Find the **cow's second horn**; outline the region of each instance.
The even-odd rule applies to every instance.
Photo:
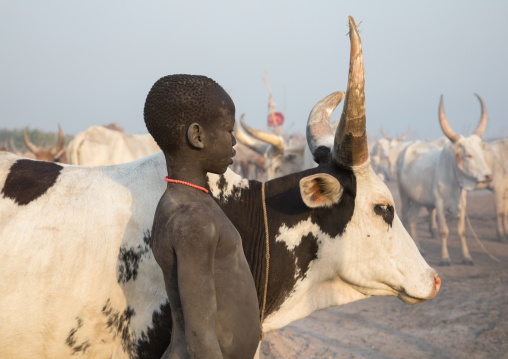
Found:
[[[480,137],[481,139],[483,135],[486,128],[488,118],[487,113],[486,107],[482,99],[479,95],[475,93],[475,96],[479,99],[482,109],[482,113],[480,121],[474,133]]]
[[[244,129],[248,134],[257,139],[265,142],[271,145],[278,151],[281,153],[284,151],[284,139],[280,136],[273,133],[268,132],[252,128],[253,127],[247,126],[245,122],[241,122],[241,124]]]
[[[404,140],[409,136],[410,132],[410,127],[408,127],[408,129],[405,134],[402,134],[404,135],[398,137],[397,140],[398,141],[402,142]]]
[[[237,123],[235,130],[235,136],[238,142],[246,146],[261,155],[264,155],[267,150],[269,146],[268,144],[253,137],[247,134],[242,130],[242,126],[245,126],[244,117],[244,113],[240,117],[240,121],[241,125]]]
[[[50,151],[53,156],[58,156],[59,158],[62,154],[64,149],[64,137],[63,132],[61,128],[60,124],[58,124],[59,131],[58,132],[58,142],[57,147]]]
[[[384,138],[388,140],[388,141],[392,141],[393,139],[393,138],[387,135],[384,131],[382,126],[381,125],[380,131]]]
[[[24,142],[26,146],[32,153],[36,154],[40,151],[38,147],[31,142],[28,137],[27,130],[28,132],[28,126],[26,126],[23,133]]]
[[[348,167],[361,165],[367,161],[369,157],[367,142],[365,105],[365,95],[364,88],[365,84],[364,73],[364,66],[361,40],[354,20],[350,15],[349,20],[349,33],[351,45],[350,61],[347,92],[341,117],[335,136],[334,146],[332,152],[332,157],[335,163]]]
[[[319,164],[320,160],[317,155],[316,150],[320,147],[328,148],[328,153],[332,149],[334,141],[334,131],[331,126],[330,121],[331,116],[337,105],[341,102],[345,95],[345,93],[341,91],[331,94],[319,101],[313,108],[308,118],[306,131],[307,133],[307,140],[309,148],[315,159]]]

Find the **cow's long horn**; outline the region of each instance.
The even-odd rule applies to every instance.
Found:
[[[24,142],[26,146],[29,150],[35,154],[39,152],[39,148],[37,146],[30,142],[30,141],[27,134],[28,126],[26,126],[23,133]]]
[[[316,157],[315,151],[321,146],[326,147],[330,150],[333,146],[335,134],[333,128],[331,127],[330,120],[332,113],[345,96],[344,92],[340,91],[331,94],[319,101],[313,108],[309,115],[306,129],[308,145],[312,154]]]
[[[13,137],[11,137],[10,140],[10,146],[11,152],[16,153],[14,154],[20,155],[22,154],[17,148],[14,141]]]
[[[439,109],[439,119],[441,128],[443,132],[448,138],[450,141],[454,143],[458,141],[460,137],[449,125],[444,112],[443,95],[441,95]]]
[[[245,122],[241,121],[242,126],[248,134],[255,138],[259,140],[267,143],[271,145],[278,151],[281,153],[284,151],[284,139],[280,136],[273,133],[268,132],[255,129],[245,124]]]
[[[342,113],[338,128],[336,132],[332,156],[335,163],[348,167],[361,165],[367,161],[369,157],[367,141],[364,84],[365,86],[364,71],[364,66],[361,41],[353,18],[349,15],[350,38],[351,44],[350,61],[347,92]]]
[[[483,135],[486,128],[488,118],[485,104],[479,95],[475,93],[475,95],[479,100],[481,104],[482,110],[482,115],[479,123],[474,133],[478,135],[481,138]]]
[[[242,131],[242,126],[245,126],[244,117],[244,113],[240,117],[241,126],[237,125],[235,131],[235,136],[238,142],[248,147],[256,152],[261,155],[265,154],[269,146],[268,144],[248,135],[243,129]]]
[[[410,127],[408,127],[408,129],[405,134],[404,134],[396,139],[400,142],[407,138],[410,133]]]
[[[61,156],[64,145],[64,137],[63,132],[59,123],[58,126],[59,130],[58,135],[58,143],[56,148],[52,149],[50,153],[54,156],[55,156],[60,153],[60,157]]]
[[[387,135],[384,131],[382,127],[381,126],[380,131],[384,138],[385,137],[388,141],[392,141],[393,139],[393,138]]]

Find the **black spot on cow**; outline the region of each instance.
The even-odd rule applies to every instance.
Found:
[[[150,252],[150,231],[146,230],[143,236],[143,241],[144,245],[139,245],[135,248],[133,247],[127,248],[123,246],[120,249],[118,256],[118,283],[125,283],[130,280],[136,280],[138,274],[139,264],[142,260],[144,256]]]
[[[3,188],[1,192],[5,198],[10,198],[20,205],[26,205],[38,198],[48,191],[56,182],[63,167],[54,163],[34,160],[23,159],[15,162],[11,167],[8,174]]]
[[[299,280],[303,280],[306,276],[312,262],[317,259],[317,255],[319,247],[316,236],[309,234],[302,237],[299,245],[291,250],[289,250],[284,242],[275,242],[270,244],[271,258],[277,257],[277,261],[271,260],[268,287],[268,291],[265,316],[266,316],[278,310],[286,299],[294,292],[296,284]]]
[[[304,279],[312,261],[316,260],[319,247],[317,239],[313,234],[309,234],[302,237],[300,244],[294,248],[294,254],[296,258],[297,264],[299,270],[297,279]]]
[[[374,206],[374,211],[377,215],[381,216],[386,223],[391,227],[393,222],[395,211],[393,206],[391,205],[384,205],[378,204]]]
[[[225,176],[224,175],[220,175],[217,183],[217,187],[219,191],[219,195],[214,199],[221,201],[227,201],[225,194],[225,192],[228,186],[228,182]],[[228,197],[230,197],[234,198],[239,195],[242,190],[241,188],[237,187],[235,187],[229,195],[228,193]]]
[[[106,317],[106,321],[107,327],[110,331],[114,338],[121,337],[121,344],[124,352],[128,354],[131,359],[133,356],[133,345],[132,340],[129,329],[130,322],[131,318],[135,315],[135,311],[131,307],[127,306],[123,311],[115,310],[112,306],[109,298],[102,309],[102,314]]]
[[[152,315],[152,320],[153,326],[148,328],[146,332],[142,331],[140,337],[135,344],[135,351],[138,359],[150,359],[161,358],[166,349],[169,347],[172,329],[172,321],[169,301],[167,301],[159,307],[159,311],[154,311]]]
[[[151,238],[151,234],[149,230],[145,230],[143,234],[143,242],[144,242],[146,246],[150,246]]]
[[[91,344],[87,341],[85,341],[79,344],[77,344],[78,339],[77,338],[77,334],[80,328],[82,328],[83,324],[83,320],[78,317],[76,318],[77,324],[75,327],[71,329],[68,336],[66,340],[66,344],[72,349],[73,353],[72,355],[81,354],[85,354],[87,349],[89,348]]]

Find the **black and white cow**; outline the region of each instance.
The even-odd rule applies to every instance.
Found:
[[[170,342],[171,317],[162,274],[150,251],[150,230],[156,205],[165,188],[166,165],[161,152],[130,163],[105,167],[79,167],[29,160],[7,152],[0,155],[0,259],[0,358],[159,358]],[[368,160],[365,124],[363,61],[360,40],[354,22],[350,17],[351,59],[347,94],[337,135],[333,138],[328,119],[344,93],[334,93],[318,103],[309,116],[309,145],[318,163],[318,167],[267,182],[265,186],[270,256],[264,331],[280,328],[319,309],[348,303],[375,295],[396,296],[406,303],[417,303],[436,296],[441,280],[424,260],[395,212],[393,199],[388,189],[373,172]],[[229,171],[222,176],[210,175],[208,184],[212,195],[240,232],[246,257],[251,268],[261,304],[265,285],[266,249],[261,183],[244,179]]]

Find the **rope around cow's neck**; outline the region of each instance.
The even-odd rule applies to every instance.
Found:
[[[264,315],[266,306],[267,288],[268,283],[269,265],[269,260],[270,256],[269,249],[269,231],[268,227],[267,214],[265,196],[265,184],[263,181],[262,186],[262,198],[263,212],[265,229],[266,243],[266,256],[265,254],[266,262],[265,281],[263,301],[262,306],[260,320],[261,334],[260,341],[264,339],[263,327]]]

